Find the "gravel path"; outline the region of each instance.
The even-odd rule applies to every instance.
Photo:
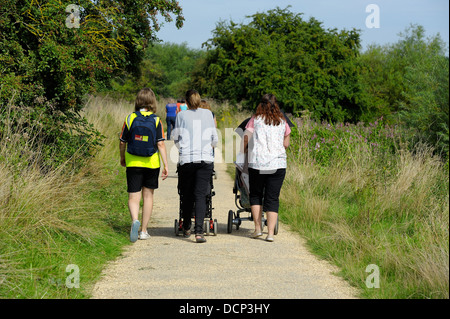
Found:
[[[177,176],[175,172],[176,150],[171,141],[166,141],[166,146],[173,160],[169,159],[170,175],[165,181],[160,181],[160,188],[155,191],[154,209],[149,228],[150,240],[140,240],[126,248],[122,256],[112,262],[104,269],[102,277],[93,288],[93,298],[144,298],[183,299],[196,298],[203,299],[294,298],[325,299],[356,298],[358,292],[341,278],[333,275],[338,269],[311,254],[306,247],[304,240],[281,223],[273,244],[262,239],[251,239],[247,237],[253,232],[253,222],[243,221],[238,232],[234,226],[232,234],[226,234],[228,210],[236,210],[232,189],[233,181],[226,172],[226,164],[216,163],[215,168],[218,178],[213,181],[216,194],[213,198],[213,218],[218,219],[218,236],[206,236],[207,244],[196,244],[193,236],[188,239],[174,235],[174,221],[178,216],[179,202],[177,192]]]

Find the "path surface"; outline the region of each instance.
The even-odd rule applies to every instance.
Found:
[[[215,163],[215,168],[218,178],[213,181],[216,194],[213,198],[213,218],[218,220],[218,236],[206,236],[207,244],[196,244],[193,235],[188,239],[174,235],[174,221],[178,216],[179,203],[177,192],[177,177],[174,161],[169,159],[170,175],[165,181],[160,181],[160,188],[155,191],[155,202],[149,230],[150,240],[140,240],[126,248],[122,256],[112,262],[104,269],[102,277],[93,288],[93,298],[156,298],[171,299],[206,298],[210,299],[251,298],[268,298],[272,299],[287,298],[356,298],[357,291],[342,279],[332,274],[338,269],[312,255],[306,248],[304,240],[281,224],[274,242],[270,243],[260,239],[251,239],[247,237],[253,232],[253,222],[243,221],[239,230],[234,227],[232,234],[227,234],[227,218],[229,209],[236,211],[233,191],[233,181],[226,172],[226,164]],[[166,146],[174,160],[176,156],[176,149],[171,141],[166,141]]]

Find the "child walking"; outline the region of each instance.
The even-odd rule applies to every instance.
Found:
[[[160,156],[164,165],[161,175],[164,181],[168,175],[168,166],[165,143],[164,132],[160,118],[155,115],[157,102],[154,92],[149,88],[144,88],[137,95],[135,102],[135,111],[126,117],[120,136],[120,162],[122,166],[126,168],[128,199],[128,205],[132,223],[130,233],[130,242],[136,242],[138,238],[144,240],[150,238],[147,229],[152,212],[154,190],[158,188],[158,179],[160,171]],[[142,219],[142,223],[141,232],[138,231],[141,225],[138,218],[141,198],[143,198]]]

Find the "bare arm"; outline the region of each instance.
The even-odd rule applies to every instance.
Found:
[[[119,145],[120,153],[120,162],[121,166],[126,167],[125,156],[126,147],[126,143],[122,141],[121,140]]]
[[[159,141],[157,144],[158,149],[160,154],[163,161],[164,167],[161,175],[163,180],[165,180],[168,176],[168,167],[167,154],[166,150],[165,143],[164,141]]]
[[[288,148],[290,144],[290,134],[284,137],[283,146],[286,148]]]

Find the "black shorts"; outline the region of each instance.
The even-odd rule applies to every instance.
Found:
[[[160,168],[153,169],[149,168],[133,167],[127,167],[126,170],[128,192],[140,192],[143,186],[150,189],[158,189],[158,180]]]
[[[258,170],[249,168],[249,181],[250,195],[249,197],[250,201],[250,205],[263,205],[263,211],[267,212],[269,211],[278,213],[279,207],[279,197],[281,189],[286,173],[286,169],[277,169],[273,174],[262,173]]]

